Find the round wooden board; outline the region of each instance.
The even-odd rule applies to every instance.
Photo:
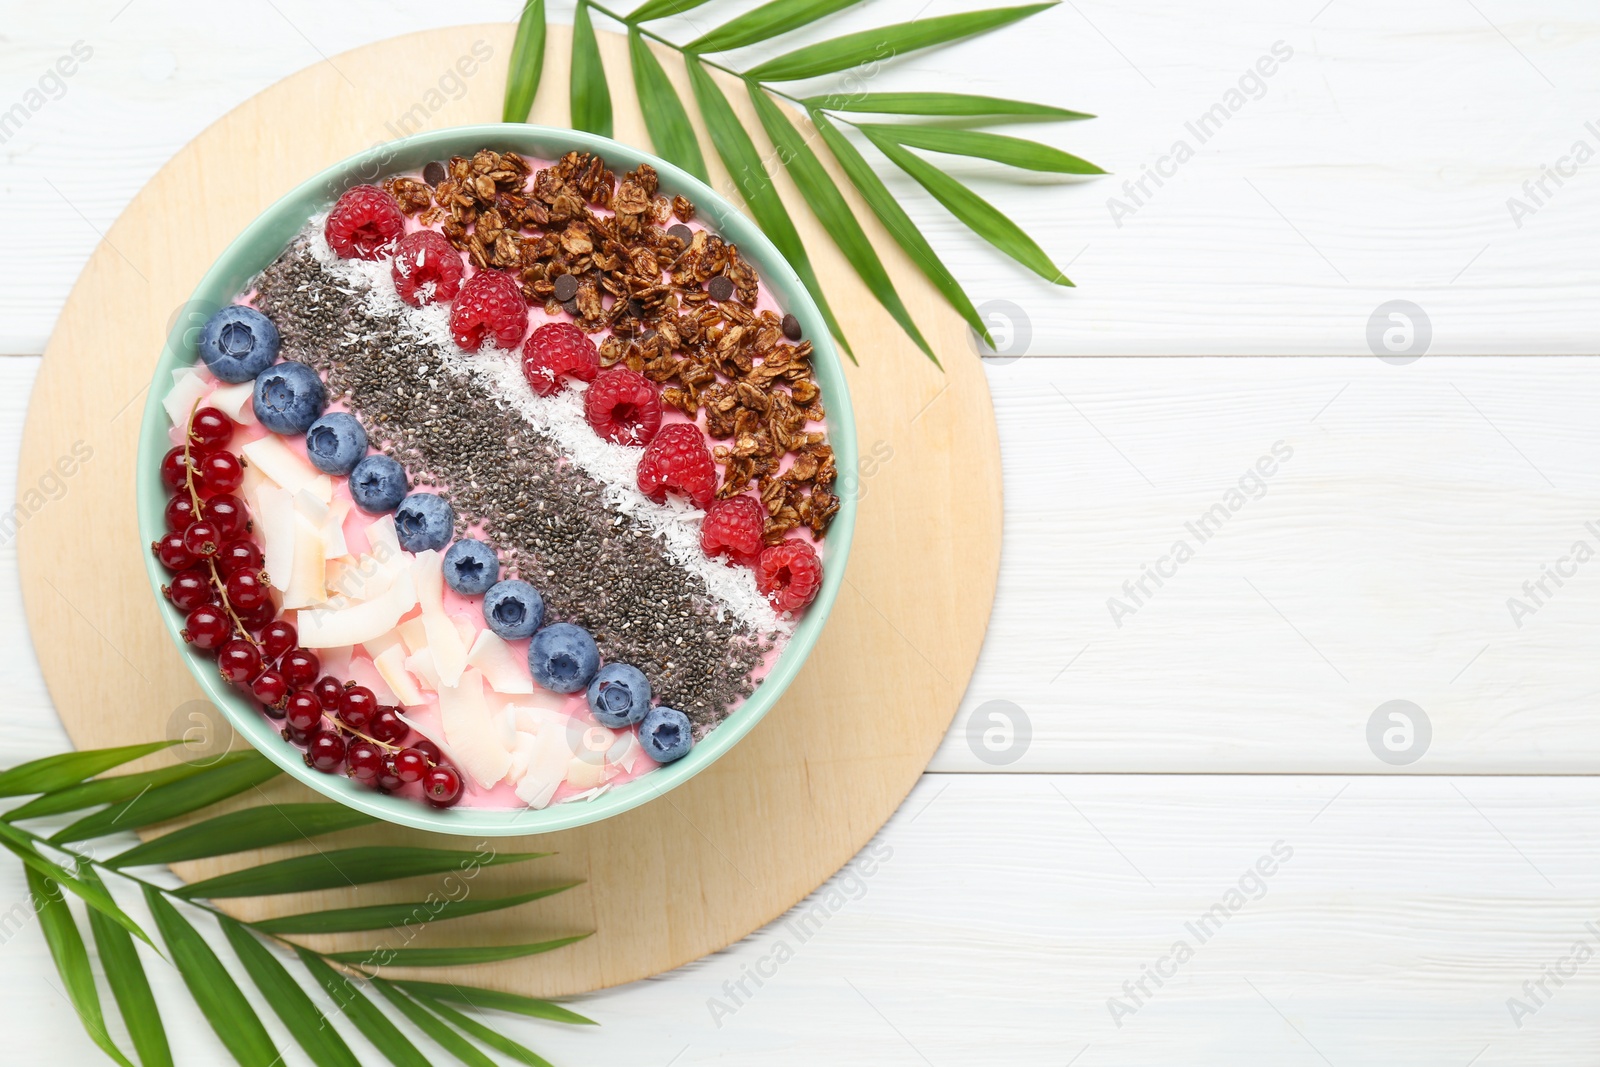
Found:
[[[801,901],[862,848],[908,794],[950,724],[982,644],[997,577],[1001,537],[1001,469],[987,384],[963,324],[882,231],[868,224],[905,301],[940,353],[945,372],[933,367],[871,298],[783,176],[779,183],[861,364],[848,370],[861,441],[861,508],[846,582],[821,643],[779,706],[727,757],[665,798],[598,825],[535,838],[492,841],[495,849],[557,851],[552,859],[484,870],[469,884],[473,894],[580,879],[586,884],[548,900],[427,930],[408,944],[508,944],[591,930],[596,936],[557,952],[451,974],[429,975],[543,995],[574,994],[657,974],[727,946]],[[135,526],[132,459],[144,394],[171,321],[214,258],[261,210],[305,176],[369,146],[416,130],[498,120],[513,28],[495,23],[410,35],[343,54],[274,85],[218,121],[162,168],[109,231],[72,292],[43,359],[25,429],[19,485],[34,485],[49,468],[66,471],[67,492],[27,518],[18,538],[22,584],[37,655],[57,708],[76,745],[96,747],[221,730],[164,630],[145,577]],[[602,51],[615,90],[616,137],[644,147],[650,143],[631,90],[625,40],[603,34]],[[536,122],[566,126],[569,30],[552,25]],[[239,903],[247,917],[352,904],[358,894],[347,890]],[[406,841],[461,847],[474,843],[383,826],[319,843]],[[180,867],[190,880],[297,851],[282,848]],[[361,889],[362,901],[418,899],[425,890],[405,883]],[[280,778],[262,791],[272,799],[315,799],[303,786]],[[681,65],[663,56],[684,98],[690,97]],[[732,188],[701,132],[719,189]],[[369,934],[327,941],[350,949],[375,943]],[[745,95],[730,85],[729,96],[756,129]]]

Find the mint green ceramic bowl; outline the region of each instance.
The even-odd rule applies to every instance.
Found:
[[[155,368],[138,444],[138,517],[142,539],[150,543],[164,533],[167,494],[158,476],[159,461],[170,446],[162,401],[175,369],[196,361],[194,340],[207,314],[228,302],[281,253],[310,217],[326,209],[346,188],[487,147],[551,160],[573,149],[599,154],[618,175],[645,162],[656,168],[665,195],[684,194],[696,205],[697,214],[755,265],[780,306],[795,314],[815,348],[815,368],[828,410],[830,440],[836,452],[841,507],[828,535],[824,586],[779,659],[748,701],[681,759],[591,800],[554,805],[543,810],[434,809],[418,801],[382,795],[343,777],[314,772],[252,703],[218,676],[213,660],[191,652],[179,635],[184,617],[158,593],[168,575],[148,553],[146,566],[166,624],[199,684],[241,736],[292,776],[337,801],[393,823],[436,832],[476,836],[532,835],[595,823],[641,805],[678,786],[724,755],[767,713],[799,671],[821,633],[842,581],[856,514],[857,444],[853,416],[842,368],[824,320],[798,276],[756,225],[701,181],[661,159],[606,138],[575,131],[527,125],[507,124],[462,127],[425,133],[378,146],[308,179],[265,211],[227,249],[205,275],[177,323]]]

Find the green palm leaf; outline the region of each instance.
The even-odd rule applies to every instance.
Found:
[[[124,1067],[134,1067],[107,1034],[100,1000],[82,936],[67,904],[53,880],[31,866],[25,872],[31,896],[46,942],[66,989],[67,995],[92,1041],[109,1057]]]
[[[682,102],[657,58],[636,26],[630,26],[628,38],[636,92],[651,140],[659,155],[709,184],[709,177],[699,143]]]
[[[393,982],[408,993],[463,1004],[482,1010],[497,1010],[542,1019],[567,1023],[596,1025],[593,1021],[554,1002],[506,992],[449,984],[404,980]]]
[[[86,779],[111,768],[172,746],[180,742],[166,741],[147,744],[64,753],[27,762],[0,773],[0,797],[16,796],[53,791]]]
[[[883,136],[864,130],[871,141],[893,162],[920,184],[965,225],[1006,254],[1053,283],[1066,286],[1072,285],[1037,244],[1013,222],[976,194],[911,152]]]
[[[819,108],[842,112],[914,115],[932,117],[1025,117],[1043,121],[1067,121],[1095,118],[1091,114],[1040,104],[979,95],[937,92],[834,93],[804,100],[807,110]]]
[[[575,128],[609,137],[613,131],[612,107],[609,89],[592,23],[588,3],[578,0],[574,20],[570,79],[571,119]]]
[[[646,22],[687,12],[704,4],[709,0],[649,0],[628,16],[627,20],[630,24]]]
[[[89,908],[87,915],[106,978],[142,1067],[172,1067],[173,1062],[170,1047],[146,973],[130,934],[125,929],[97,910]],[[89,863],[79,861],[78,876],[85,883],[104,892],[105,887]]]
[[[152,788],[129,799],[78,820],[50,838],[52,843],[74,842],[163,822],[194,811],[255,787],[280,773],[279,769],[264,757],[255,752],[243,754],[235,761],[222,761],[191,776]]]
[[[259,931],[276,935],[293,934],[319,934],[386,929],[459,918],[509,908],[557,894],[582,883],[573,882],[507,897],[480,899],[470,897],[457,901],[440,900],[376,905],[297,914],[259,921],[253,925]]]
[[[184,898],[225,898],[305,892],[520,862],[545,857],[551,853],[480,854],[466,851],[407,847],[361,846],[294,857],[242,869],[193,883],[178,891]]]
[[[839,72],[871,62],[880,62],[905,53],[972,36],[1009,24],[1055,6],[1053,2],[1018,7],[991,9],[912,21],[860,32],[802,47],[764,62],[747,72],[747,76],[761,81],[793,81]]]
[[[144,889],[145,898],[154,920],[191,995],[226,1048],[243,1067],[273,1067],[282,1060],[257,1014],[211,948],[155,887],[146,885]]]
[[[832,179],[786,115],[761,87],[749,82],[749,92],[758,115],[785,166],[813,212],[872,293],[924,353],[937,364],[937,357],[915,324],[865,233]]]
[[[323,954],[326,960],[360,967],[434,967],[467,966],[515,959],[548,952],[583,940],[592,935],[586,933],[536,943],[452,948],[411,948],[358,950]]]
[[[885,124],[859,123],[854,124],[877,143],[880,138],[905,146],[945,153],[976,157],[1020,168],[1044,172],[1086,175],[1097,175],[1107,173],[1093,163],[1049,146],[1024,139],[978,131],[912,124]]]
[[[766,3],[717,27],[686,45],[685,50],[696,53],[714,53],[728,51],[764,41],[809,24],[860,2],[862,0],[771,0]]]
[[[314,1003],[274,955],[238,922],[219,916],[219,922],[227,938],[251,979],[300,1046],[318,1067],[360,1067],[359,1061]]]
[[[504,101],[502,122],[527,122],[541,77],[545,51],[546,33],[545,0],[528,0],[521,14],[509,64],[507,86]]]
[[[125,929],[154,947],[154,943],[138,924],[120,908],[103,886],[92,885],[77,878],[60,865],[40,854],[34,841],[24,832],[0,822],[0,845],[18,857],[26,867],[79,897],[89,907],[100,912]]]
[[[150,771],[92,779],[44,794],[8,812],[3,818],[7,821],[20,821],[78,810],[103,804],[113,804],[128,800],[148,790],[191,777],[213,766],[239,762],[250,754],[237,754],[224,757],[215,764],[180,763]]]
[[[418,1028],[442,1048],[469,1067],[499,1067],[494,1061],[438,1019],[420,1007],[393,986],[380,979],[373,979],[374,987]]]
[[[755,219],[813,295],[830,330],[854,362],[854,356],[825,297],[799,236],[753,142],[739,121],[727,99],[697,58],[685,56],[685,60],[700,109],[714,147]]]
[[[475,1037],[482,1043],[531,1067],[553,1067],[548,1061],[524,1046],[500,1034],[474,1019],[458,1011],[439,1000],[411,991],[413,998],[431,1011],[463,1032]]]
[[[168,864],[234,853],[318,836],[377,822],[374,817],[334,803],[294,803],[246,809],[214,817],[156,838],[121,853],[107,861],[107,865],[115,869],[154,864]]]
[[[961,287],[873,169],[843,134],[819,111],[811,111],[811,117],[836,160],[887,230],[946,299],[981,337],[993,347],[988,328]]]
[[[323,987],[345,1017],[396,1067],[431,1067],[429,1061],[403,1033],[373,1005],[354,983],[334,970],[315,954],[303,948],[296,948],[297,953],[303,965]]]

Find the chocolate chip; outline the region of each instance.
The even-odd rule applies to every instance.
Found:
[[[562,307],[567,313],[575,318],[579,318],[579,313],[576,300],[572,299],[562,303]]]
[[[802,328],[797,318],[792,314],[785,314],[782,320],[781,326],[783,334],[788,340],[798,342],[802,336]]]
[[[680,239],[686,246],[692,243],[693,239],[693,231],[686,225],[679,223],[668,228],[667,233]]]
[[[447,177],[447,171],[445,165],[438,161],[432,161],[425,166],[423,172],[423,180],[430,186],[435,187]]]
[[[571,301],[577,294],[579,287],[579,279],[573,274],[563,274],[557,276],[553,281],[554,295],[558,301],[565,302]]]
[[[729,300],[734,294],[735,288],[733,282],[724,275],[716,275],[709,280],[706,287],[712,299],[719,302]]]
[[[645,313],[645,306],[641,301],[635,298],[630,298],[627,304],[628,314],[635,318],[642,318]]]

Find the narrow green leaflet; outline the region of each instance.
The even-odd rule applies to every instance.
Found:
[[[179,891],[184,897],[215,899],[300,892],[373,883],[409,877],[514,863],[545,857],[550,853],[483,854],[457,850],[379,846],[361,846],[294,857],[243,869],[190,884]]]
[[[569,1010],[557,1003],[510,993],[451,984],[403,980],[395,980],[394,984],[414,995],[463,1004],[482,1010],[498,1010],[530,1017],[566,1023],[596,1025],[593,1020]]]
[[[1032,171],[1086,175],[1097,175],[1107,173],[1093,163],[1050,146],[1019,138],[979,131],[912,124],[883,124],[861,123],[856,125],[876,143],[881,137],[901,145],[944,153],[976,157]]]
[[[157,889],[145,885],[144,895],[155,922],[191,995],[226,1048],[243,1067],[271,1067],[280,1062],[280,1056],[258,1016],[214,952],[195,929]]]
[[[174,740],[147,744],[66,753],[46,757],[24,763],[0,773],[0,797],[15,796],[53,791],[78,782],[114,767],[179,743]]]
[[[864,131],[877,147],[893,162],[920,184],[967,227],[1006,254],[1053,283],[1068,286],[1073,285],[1025,232],[986,201],[938,169],[889,139]]]
[[[151,840],[121,853],[107,862],[114,869],[152,864],[167,864],[222,855],[315,837],[376,822],[374,817],[334,803],[294,803],[250,808],[214,817]]]
[[[848,139],[820,111],[812,110],[811,117],[836,160],[888,231],[947,300],[979,335],[993,347],[993,342],[987,327],[963,290],[877,174]]]
[[[5,821],[20,821],[84,809],[102,804],[120,803],[151,789],[194,776],[207,768],[194,763],[180,763],[146,772],[92,779],[38,796],[4,815]],[[237,758],[225,757],[229,762],[237,762]]]
[[[13,853],[31,870],[51,880],[80,898],[91,908],[100,912],[134,935],[155,947],[149,937],[136,922],[121,909],[103,886],[91,885],[75,877],[63,867],[39,853],[33,841],[25,833],[0,822],[0,845]]]
[[[714,147],[757,222],[799,276],[814,298],[830,330],[854,362],[854,356],[827,301],[796,229],[766,170],[760,154],[723,93],[696,57],[686,56],[685,61],[700,109]]]
[[[74,822],[51,838],[52,844],[78,841],[166,821],[202,808],[257,786],[282,772],[272,763],[258,753],[250,752],[233,762],[223,761],[192,776],[154,788]]]
[[[336,971],[315,954],[303,948],[297,948],[296,952],[304,966],[323,987],[345,1017],[396,1067],[431,1067],[429,1061],[403,1033],[373,1005],[354,983]]]
[[[576,8],[573,30],[570,80],[571,120],[575,128],[609,137],[613,131],[612,107],[609,89],[592,23],[588,4],[580,0]]]
[[[467,947],[375,949],[328,953],[324,957],[331,961],[357,966],[376,967],[432,967],[465,966],[509,960],[548,952],[583,940],[592,935],[587,933],[537,943]]]
[[[628,24],[641,23],[683,13],[703,5],[709,0],[649,0],[627,16]]]
[[[27,883],[43,934],[69,997],[88,1035],[106,1055],[124,1067],[133,1067],[132,1063],[114,1044],[107,1033],[100,1000],[84,943],[71,911],[54,881],[30,866],[26,871]]]
[[[548,1061],[521,1044],[496,1032],[478,1021],[458,1011],[439,1000],[417,993],[412,989],[411,994],[416,1001],[463,1032],[472,1036],[485,1045],[532,1067],[554,1067]]]
[[[832,179],[799,132],[763,88],[751,81],[747,86],[757,113],[787,170],[815,215],[873,294],[923,352],[937,364],[938,359],[914,322],[871,243]]]
[[[499,1067],[494,1061],[438,1019],[416,1004],[390,984],[380,979],[374,979],[373,984],[383,996],[396,1006],[401,1013],[437,1044],[469,1067]]]
[[[847,70],[870,62],[880,62],[909,52],[968,37],[1006,25],[1055,6],[1053,2],[1016,7],[983,10],[912,21],[854,33],[800,48],[762,63],[745,73],[747,77],[762,81],[794,81]]]
[[[714,53],[732,50],[763,41],[812,23],[855,4],[862,0],[771,0],[769,2],[738,16],[708,32],[685,46],[686,50],[697,53]]]
[[[1067,121],[1095,118],[1092,114],[1069,110],[1047,105],[979,95],[937,92],[886,92],[882,93],[840,93],[809,98],[803,102],[809,111],[818,108],[843,112],[953,117],[1026,117],[1044,121]]]
[[[90,926],[107,981],[142,1067],[172,1067],[173,1061],[170,1047],[144,967],[129,932],[93,908],[87,910]],[[104,886],[93,868],[83,861],[78,864],[78,875],[83,882],[103,891]]]
[[[255,985],[304,1051],[318,1067],[361,1067],[358,1059],[279,960],[237,921],[219,917],[219,922],[227,938]]]
[[[513,907],[560,893],[581,883],[575,882],[532,891],[514,896],[482,899],[469,896],[457,902],[436,896],[433,900],[391,904],[384,904],[297,914],[256,922],[254,927],[263,932],[277,935],[294,934],[318,934],[386,929],[459,918]]]
[[[507,86],[504,100],[502,121],[520,123],[528,120],[540,80],[544,61],[546,33],[545,0],[528,0],[522,11],[509,63]]]
[[[709,184],[709,177],[699,143],[682,102],[657,58],[636,26],[630,26],[628,37],[635,87],[647,129],[658,154]]]

